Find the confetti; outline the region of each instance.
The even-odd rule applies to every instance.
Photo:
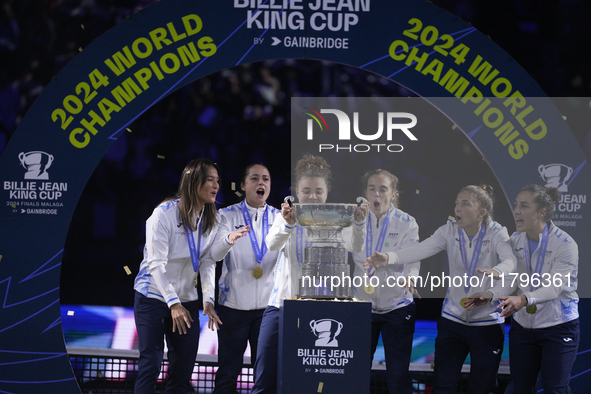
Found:
[[[130,275],[132,273],[130,269],[129,270],[128,266],[125,266],[123,267],[127,275]]]
[[[562,114],[563,120],[567,121],[565,120],[567,120],[567,117],[563,115]]]
[[[231,190],[234,191],[236,190],[235,183],[236,182],[231,182]]]
[[[132,131],[130,128],[126,128],[127,131],[131,133]]]
[[[455,217],[451,216],[448,216],[448,220],[453,221],[455,220]]]
[[[161,155],[157,155],[157,158],[160,159],[165,159],[165,156]]]
[[[419,190],[417,188],[416,193],[417,194],[419,194]]]
[[[242,195],[240,192],[236,191],[235,194],[239,197],[243,196]]]
[[[80,47],[78,49],[80,53],[82,51],[82,47]]]
[[[320,393],[322,393],[323,387],[323,382],[319,382],[318,388],[317,392]]]
[[[85,28],[83,24],[81,24],[81,27],[84,31]]]
[[[0,262],[2,259],[2,255],[0,255]]]
[[[68,311],[67,314],[69,316],[74,316],[74,311]]]
[[[455,124],[452,126],[452,130],[456,130],[454,129],[458,128],[457,124]]]

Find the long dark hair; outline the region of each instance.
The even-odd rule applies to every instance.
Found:
[[[559,199],[560,195],[558,189],[554,187],[547,187],[541,186],[537,184],[531,184],[522,188],[520,192],[524,192],[526,191],[531,193],[533,197],[534,202],[538,211],[546,208],[546,215],[542,218],[549,227],[554,213],[554,208],[555,204]]]
[[[217,164],[208,159],[202,158],[190,161],[182,172],[178,190],[174,195],[164,200],[163,202],[179,199],[179,203],[178,207],[181,219],[184,225],[191,231],[195,231],[197,227],[194,219],[198,213],[196,209],[198,205],[198,189],[204,185],[207,179],[207,172],[210,167],[214,167],[217,171],[219,177],[220,171]],[[203,209],[203,230],[202,235],[213,229],[216,224],[218,224],[216,216],[216,208],[214,203],[206,203]]]

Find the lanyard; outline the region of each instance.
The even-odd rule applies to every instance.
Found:
[[[245,200],[243,200],[241,204],[241,208],[244,219],[247,225],[249,225],[252,231],[248,231],[249,236],[255,255],[256,259],[259,264],[261,263],[263,258],[267,251],[267,247],[265,241],[265,239],[268,233],[268,216],[267,207],[265,207],[265,211],[263,215],[262,224],[263,227],[262,232],[262,249],[259,245],[257,241],[256,236],[248,210],[246,206]]]
[[[377,241],[376,248],[376,252],[381,252],[385,239],[389,222],[390,217],[389,217],[391,209],[387,211],[380,233]],[[371,223],[371,215],[368,215],[367,225],[366,246],[366,257],[370,257],[373,253],[372,246],[373,248],[373,229]],[[370,267],[368,270],[368,274],[370,277],[374,274],[369,275]],[[378,221],[379,224],[379,218]]]
[[[203,222],[200,217],[198,221],[199,222],[198,229],[198,244],[196,249],[195,242],[193,232],[189,230],[185,224],[185,228],[187,236],[192,264],[195,272],[199,271],[198,270],[199,264],[199,258],[201,251],[201,242],[202,236]]]
[[[547,225],[545,222],[543,231],[537,259],[536,264],[535,273],[538,277],[540,274],[542,269],[549,236],[549,230]],[[529,247],[528,243],[526,238],[526,241],[524,247],[526,264],[528,275],[531,278],[532,275],[531,270]],[[534,287],[532,280],[531,291],[535,291],[539,286]]]
[[[478,259],[482,245],[482,241],[486,233],[486,225],[483,221],[477,240],[470,264],[468,269],[466,262],[466,258],[465,243],[463,235],[463,230],[459,228],[460,242],[460,246],[462,262],[464,267],[464,272],[468,271],[468,277],[471,278],[475,272]],[[464,286],[464,290],[466,295],[471,287],[469,279]]]

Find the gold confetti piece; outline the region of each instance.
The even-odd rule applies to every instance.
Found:
[[[157,158],[160,159],[165,159],[165,156],[161,155],[157,155]]]
[[[74,311],[68,311],[67,314],[69,316],[74,316]]]
[[[81,24],[81,27],[84,31],[85,28],[83,24]]]
[[[458,128],[457,124],[455,124],[452,126],[452,130],[456,130],[454,129]]]
[[[234,191],[236,190],[235,183],[236,182],[231,182],[231,190]]]
[[[567,117],[563,115],[561,116],[564,118],[562,119],[567,120]]]
[[[417,188],[416,193],[417,194],[419,194],[419,190]]]
[[[129,270],[128,266],[125,266],[123,267],[127,275],[130,275],[132,273],[130,269]]]
[[[320,393],[322,393],[323,387],[323,382],[319,382],[318,388],[317,392]]]
[[[0,262],[2,259],[2,255],[0,255]]]
[[[243,196],[242,195],[240,192],[236,191],[235,194],[239,197]]]
[[[102,371],[99,370],[98,373],[98,377],[101,378],[103,377],[103,375]]]
[[[83,49],[81,48],[83,47],[80,47],[78,49],[80,53]]]
[[[455,217],[451,216],[448,216],[448,220],[453,221],[455,220]]]
[[[130,128],[126,128],[127,131],[131,133],[132,131]]]

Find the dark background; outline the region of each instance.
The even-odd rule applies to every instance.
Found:
[[[389,80],[346,65],[318,61],[285,59],[244,65],[210,75],[182,88],[155,105],[133,123],[104,156],[87,185],[72,219],[62,259],[61,303],[71,304],[132,306],[133,300],[133,281],[142,258],[145,221],[159,202],[176,190],[182,168],[192,158],[209,157],[221,166],[222,186],[218,207],[223,207],[241,200],[230,187],[232,181],[239,189],[241,171],[250,162],[261,162],[271,170],[273,187],[268,202],[278,208],[284,196],[290,194],[290,97],[295,96],[365,96],[394,97],[411,95],[406,89]],[[76,54],[109,28],[154,1],[120,0],[0,0],[0,154],[30,106],[43,89]],[[489,1],[434,0],[435,4],[457,15],[487,35],[525,68],[549,96],[591,96],[590,42],[591,34],[587,21],[591,11],[591,2],[570,0],[553,1],[533,0]],[[399,155],[388,169],[401,178],[401,208],[415,217],[420,225],[422,239],[428,236],[453,213],[453,201],[460,187],[469,183],[490,183],[497,192],[496,219],[513,233],[514,227],[509,204],[494,176],[478,152],[460,130],[451,130],[451,123],[421,139],[421,153],[430,160]],[[437,318],[441,300],[419,300],[418,318]],[[577,127],[574,132],[587,157],[591,157],[591,135],[587,129]],[[345,182],[359,182],[359,174],[339,172],[337,163],[332,162],[336,185]],[[423,268],[446,257],[441,254],[423,263]],[[126,275],[123,266],[131,268],[132,275]]]

